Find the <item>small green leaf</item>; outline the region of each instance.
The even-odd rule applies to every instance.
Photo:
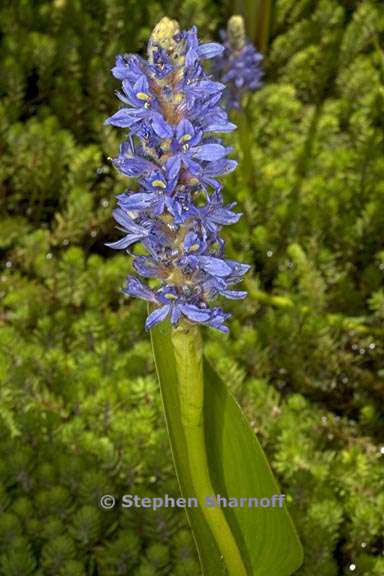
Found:
[[[276,499],[274,507],[260,507],[260,498],[270,498],[281,493],[258,440],[246,421],[238,405],[224,384],[208,363],[204,360],[203,401],[202,419],[204,452],[199,461],[193,452],[198,450],[196,442],[191,439],[196,433],[185,419],[185,398],[191,395],[183,389],[187,386],[190,392],[196,386],[197,405],[199,394],[199,345],[195,343],[199,336],[193,329],[178,342],[175,337],[176,331],[165,321],[151,331],[152,341],[174,461],[183,498],[197,498],[200,507],[187,507],[186,511],[196,542],[203,571],[206,576],[217,576],[227,573],[236,576],[236,547],[248,576],[290,576],[301,564],[303,559],[302,548],[291,519],[285,505],[280,508]],[[211,519],[205,508],[206,498],[218,495],[228,498],[236,498],[239,506],[220,508],[223,514]],[[240,498],[259,498],[259,507],[250,507],[243,501],[244,507],[240,507]],[[204,489],[204,469],[206,465],[210,482],[205,485],[213,487],[213,494],[201,493]],[[225,546],[226,540],[233,553],[227,556]],[[182,346],[186,352],[182,365]],[[197,461],[201,462],[201,470],[197,471]],[[187,381],[189,373],[195,381]],[[194,349],[196,358],[190,358]]]

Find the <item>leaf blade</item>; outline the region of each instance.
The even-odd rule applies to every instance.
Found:
[[[205,441],[211,479],[216,494],[234,498],[265,497],[280,494],[280,490],[258,440],[246,421],[240,408],[224,384],[207,361],[204,361],[204,413]],[[303,555],[300,543],[286,506],[282,508],[223,508],[225,516],[241,552],[249,575],[262,576],[289,576],[301,565]],[[179,394],[179,382],[171,339],[171,328],[168,322],[163,322],[151,330],[152,342],[174,462],[183,498],[196,497],[192,479],[193,475],[186,457],[187,451],[186,433],[181,421]],[[201,508],[186,508],[188,520],[192,528],[204,574],[210,576],[225,574],[225,568],[219,551]]]
[[[206,443],[213,485],[227,493],[229,497],[245,498],[252,497],[270,497],[281,493],[280,489],[256,435],[250,428],[239,406],[222,381],[207,361],[205,361],[205,409],[211,415],[206,417]],[[303,554],[300,542],[286,506],[282,508],[226,508],[228,520],[239,541],[243,552],[247,556],[252,574],[259,576],[290,576],[303,562]]]

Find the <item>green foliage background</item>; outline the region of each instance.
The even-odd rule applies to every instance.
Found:
[[[182,510],[99,510],[97,503],[100,494],[178,495],[148,339],[143,329],[144,304],[123,298],[119,290],[130,268],[129,258],[106,249],[102,243],[114,236],[111,214],[113,196],[125,187],[124,179],[112,170],[108,157],[115,155],[122,134],[102,122],[116,107],[110,70],[116,52],[143,51],[152,26],[165,14],[178,18],[184,27],[197,24],[203,38],[214,37],[237,5],[209,0],[164,1],[106,0],[2,1],[0,9],[0,248],[2,261],[0,280],[0,576],[106,576],[199,575],[193,541]],[[229,304],[234,314],[229,337],[206,331],[206,351],[239,400],[265,448],[284,492],[289,495],[290,508],[304,545],[306,559],[297,576],[335,576],[353,573],[362,576],[384,576],[383,414],[384,224],[384,12],[382,3],[369,0],[275,0],[273,8],[265,87],[247,101],[247,125],[232,139],[242,163],[226,183],[225,197],[238,200],[245,217],[227,233],[228,251],[254,266],[246,284],[251,296],[242,304]]]

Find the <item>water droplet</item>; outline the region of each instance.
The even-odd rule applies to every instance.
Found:
[[[101,202],[101,204],[103,208],[107,208],[109,205],[109,201],[105,199],[104,198]]]
[[[90,233],[90,236],[93,238],[95,238],[97,234],[97,231],[96,230],[92,230]]]
[[[274,251],[268,250],[266,254],[267,254],[267,258],[268,256],[269,258],[273,256],[273,252]]]
[[[356,565],[352,563],[352,564],[349,565],[349,570],[351,571],[355,571],[356,569]]]
[[[53,256],[52,253],[51,254],[50,252],[46,254],[46,259],[48,260],[52,259]]]
[[[361,545],[362,548],[366,548],[367,545],[366,542],[362,542]]]
[[[369,347],[370,350],[374,350],[376,346],[376,345],[375,343],[371,343],[370,342]]]
[[[11,268],[12,266],[12,261],[8,260],[6,263],[6,268]]]

